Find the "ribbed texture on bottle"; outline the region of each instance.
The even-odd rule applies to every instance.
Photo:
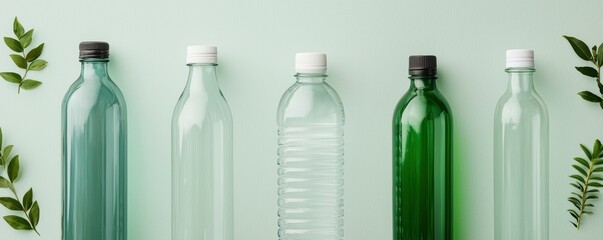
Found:
[[[343,126],[334,124],[325,126],[304,126],[279,128],[278,186],[279,228],[278,234],[280,240],[311,239],[339,240],[343,239],[343,220],[344,162],[343,157],[344,151]]]

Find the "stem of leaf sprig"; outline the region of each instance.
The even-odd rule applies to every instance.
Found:
[[[8,188],[14,196],[14,198],[8,197],[0,197],[0,204],[10,210],[23,212],[27,219],[14,215],[3,216],[4,220],[15,230],[32,230],[36,232],[36,234],[41,235],[37,230],[37,226],[39,222],[40,209],[37,201],[33,201],[33,190],[31,187],[21,200],[15,189],[14,184],[19,176],[20,165],[18,155],[15,156],[9,161],[13,145],[10,145],[2,148],[2,130],[0,127],[0,165],[1,169],[7,170],[8,175],[8,179],[7,179],[0,175],[0,188]]]
[[[31,71],[39,71],[43,69],[47,66],[48,62],[39,58],[44,48],[44,42],[37,47],[32,49],[26,53],[26,48],[32,43],[34,29],[28,30],[27,33],[21,24],[15,16],[13,24],[13,31],[16,37],[16,39],[9,37],[4,37],[4,41],[10,49],[17,53],[21,53],[21,55],[17,54],[11,54],[10,56],[14,63],[20,68],[25,70],[24,76],[22,76],[14,72],[1,72],[0,77],[4,78],[7,81],[13,83],[18,84],[18,94],[22,88],[27,90],[36,88],[43,83],[39,81],[26,78],[30,70]]]
[[[569,177],[577,181],[570,184],[580,192],[572,192],[568,200],[571,203],[577,208],[575,209],[568,209],[569,214],[574,218],[575,222],[569,221],[578,229],[580,228],[584,214],[593,214],[591,208],[595,207],[590,201],[594,199],[598,199],[598,196],[594,194],[600,191],[597,189],[603,186],[600,181],[603,181],[603,178],[596,173],[603,171],[603,147],[600,141],[596,140],[593,147],[593,151],[591,153],[582,143],[580,146],[588,160],[578,157],[573,159],[580,164],[571,165],[579,173],[572,175]]]
[[[33,224],[32,214],[31,211],[28,214],[28,210],[31,210],[31,206],[27,211],[23,205],[21,205],[22,209],[21,211],[22,211],[31,225],[32,230],[35,231],[38,236],[40,236],[40,233],[37,231],[36,224]],[[14,187],[13,183],[10,183],[9,188],[15,197],[15,199],[19,202],[21,202],[14,188]],[[35,203],[36,207],[37,205],[37,200]],[[32,189],[30,189],[30,192],[32,192]]]

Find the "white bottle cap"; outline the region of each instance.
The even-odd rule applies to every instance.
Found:
[[[534,68],[534,52],[533,50],[525,49],[514,49],[510,50],[506,50],[506,68]]]
[[[297,73],[325,73],[327,68],[327,61],[325,53],[311,52],[309,53],[297,53],[295,57],[295,69]]]
[[[196,45],[192,46],[188,46],[187,49],[186,63],[188,64],[197,63],[217,63],[217,47],[213,46],[201,45]]]

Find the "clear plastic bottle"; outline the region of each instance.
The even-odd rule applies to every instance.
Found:
[[[494,196],[495,208],[495,240],[548,240],[548,205],[548,115],[544,102],[535,90],[533,82],[534,62],[534,54],[532,50],[508,50],[506,54],[506,71],[509,75],[508,88],[497,104],[494,122],[494,174],[495,192]]]
[[[343,105],[336,91],[325,82],[326,76],[326,55],[322,53],[297,53],[296,58],[296,83],[287,90],[282,97],[278,109],[277,117],[279,138],[278,161],[278,206],[279,226],[278,235],[280,240],[308,239],[325,240],[342,240],[344,233],[343,227],[344,155],[344,141],[343,137],[344,115]]]
[[[189,46],[187,50],[187,64],[189,68],[189,74],[186,86],[174,110],[172,122],[172,240],[232,240],[234,235],[233,202],[233,168],[232,164],[233,140],[233,123],[230,109],[219,87],[216,73],[217,59],[217,48],[212,46]]]
[[[63,209],[62,240],[127,240],[127,134],[126,105],[122,93],[108,75],[109,45],[104,42],[81,42],[80,49],[81,75],[72,85],[66,94],[62,104],[63,179]]]
[[[393,126],[393,240],[452,240],[452,115],[446,100],[436,87],[437,61],[436,56],[418,56],[410,56],[409,63],[410,86],[408,90],[399,102],[394,113]]]

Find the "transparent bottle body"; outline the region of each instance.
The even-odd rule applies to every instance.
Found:
[[[394,113],[393,126],[393,240],[450,240],[452,236],[452,116],[447,102],[437,89],[434,76],[411,76],[411,86],[398,104]]]
[[[126,108],[125,101],[121,92],[107,74],[107,60],[99,59],[91,60],[82,60],[82,72],[79,78],[69,89],[62,104],[63,184],[63,211],[62,240],[127,240],[127,129]]]
[[[209,64],[194,64],[189,66],[189,76],[187,84],[174,110],[172,121],[172,240],[234,240],[233,197],[233,168],[232,164],[233,140],[233,131],[231,111],[219,88],[216,75],[215,65]]]
[[[494,130],[494,175],[495,193],[494,197],[495,207],[495,240],[548,240],[548,205],[548,114],[544,103],[533,87],[532,69],[508,69],[509,75],[509,82],[507,91],[498,102],[495,113]]]
[[[323,240],[338,240],[343,239],[344,232],[343,228],[344,182],[344,129],[344,111],[342,102],[334,89],[324,82],[326,75],[318,74],[298,74],[296,83],[285,92],[281,99],[277,112],[278,132],[278,235],[280,240],[308,239]]]

